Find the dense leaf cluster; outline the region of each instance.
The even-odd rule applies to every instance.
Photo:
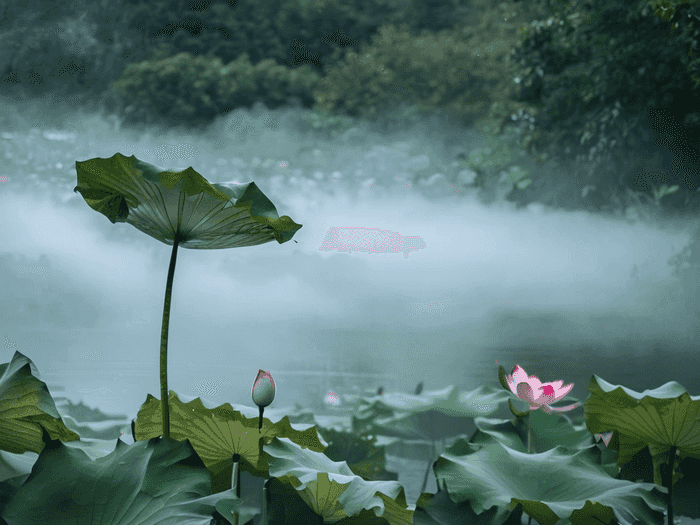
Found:
[[[502,42],[483,47],[472,31],[443,30],[438,35],[424,29],[417,38],[406,25],[399,27],[385,25],[369,44],[361,45],[359,52],[349,51],[341,63],[329,68],[327,75],[322,79],[317,90],[316,100],[320,108],[333,113],[340,112],[353,116],[373,118],[386,112],[378,110],[400,101],[409,103],[425,109],[447,109],[473,122],[486,114],[494,101],[489,93],[502,81],[501,70],[492,67],[510,51]]]
[[[700,106],[697,59],[692,59],[692,49],[696,48],[700,29],[693,27],[693,20],[700,20],[700,7],[678,6],[670,24],[655,14],[653,1],[635,0],[606,1],[587,0],[564,4],[561,10],[524,28],[522,44],[514,49],[511,58],[518,65],[512,96],[537,108],[531,114],[538,123],[526,131],[523,141],[532,152],[538,151],[569,165],[582,167],[576,177],[581,187],[587,186],[590,191],[580,193],[581,206],[587,200],[595,207],[603,207],[620,193],[644,192],[647,199],[658,202],[664,195],[679,191],[668,199],[677,206],[687,205],[700,180],[698,153],[700,149]],[[537,183],[528,188],[529,199],[537,198]],[[669,167],[669,153],[673,155],[674,164]],[[571,192],[570,184],[561,187]],[[684,31],[671,31],[682,26]]]
[[[213,107],[228,108],[251,105],[251,91],[257,99],[274,108],[289,95],[300,100],[305,107],[313,107],[318,114],[335,118],[339,115],[373,118],[391,113],[395,104],[414,104],[419,111],[446,110],[472,122],[484,115],[505,90],[506,77],[502,73],[509,51],[518,41],[516,27],[526,18],[504,2],[495,11],[480,3],[470,7],[468,16],[458,2],[435,2],[420,6],[409,3],[390,12],[383,3],[339,4],[332,1],[303,4],[298,10],[281,9],[268,24],[276,20],[280,33],[289,32],[288,42],[294,34],[292,53],[270,40],[252,45],[252,41],[244,42],[245,27],[242,21],[232,18],[232,23],[243,24],[233,40],[226,39],[225,52],[219,33],[196,31],[168,31],[154,48],[150,62],[129,70],[117,84],[122,99],[137,100],[148,90],[145,84],[164,76],[156,71],[166,65],[162,60],[184,51],[190,54],[191,65],[185,65],[184,54],[178,59],[183,68],[176,86],[184,82],[194,83],[192,75],[197,70],[202,72],[197,78],[198,83],[211,93],[218,91],[212,85],[230,83],[229,88],[219,87],[220,100],[214,105],[207,96],[187,93],[188,103],[162,105],[180,113],[179,106],[189,105],[188,114],[198,113],[209,118],[214,114]],[[286,68],[291,69],[293,77],[299,65],[297,89],[288,88]],[[221,70],[217,59],[224,63],[230,75],[218,81],[210,73]],[[407,14],[421,9],[430,14],[411,19]],[[510,100],[500,104],[508,111],[517,107]],[[168,12],[161,17],[165,21],[181,15]],[[257,67],[258,84],[251,83],[252,71]],[[212,65],[206,66],[204,48]],[[440,14],[452,10],[452,17]],[[143,30],[153,34],[153,26]],[[173,92],[182,93],[182,89],[174,87]],[[449,23],[449,29],[437,27]],[[150,102],[153,96],[142,99]]]
[[[5,93],[18,91],[31,97],[42,96],[49,92],[65,95],[96,95],[105,91],[112,79],[118,78],[128,62],[145,58],[147,53],[143,46],[144,42],[143,35],[125,28],[130,14],[122,9],[121,2],[78,0],[69,4],[56,0],[28,0],[16,3],[6,2],[0,10],[0,46],[3,51],[0,55],[0,85]]]
[[[120,79],[113,84],[112,88],[129,121],[148,121],[155,114],[175,124],[199,125],[211,122],[215,117],[238,107],[252,107],[256,101],[261,101],[271,108],[279,107],[295,97],[308,106],[311,102],[310,93],[319,76],[307,65],[293,69],[276,64],[274,60],[266,59],[253,66],[246,53],[224,67],[222,60],[216,57],[194,56],[186,51],[171,57],[129,65]]]
[[[455,22],[455,12],[467,12],[461,5],[465,0],[448,0],[387,2],[383,0],[316,0],[312,2],[301,0],[288,1],[276,0],[199,0],[156,1],[145,4],[135,0],[124,0],[126,9],[130,11],[129,28],[145,35],[149,48],[156,49],[160,58],[186,51],[196,55],[216,56],[226,64],[247,53],[253,65],[268,58],[292,66],[302,63],[312,63],[322,70],[326,60],[331,63],[337,60],[343,48],[368,40],[382,25],[405,22],[415,29],[427,28],[433,30],[452,26]]]

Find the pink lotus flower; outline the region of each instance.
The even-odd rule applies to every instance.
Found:
[[[531,411],[536,410],[542,407],[545,412],[549,414],[556,412],[563,412],[571,410],[581,405],[578,402],[564,407],[554,408],[549,405],[565,397],[573,387],[573,383],[564,386],[563,381],[559,380],[553,382],[543,383],[535,376],[528,376],[525,370],[517,364],[512,374],[505,375],[505,381],[512,392],[520,399],[528,403]],[[528,429],[527,433],[528,439],[528,453],[532,453],[532,437],[530,423],[530,416],[528,412]],[[512,413],[518,415],[516,411]],[[515,410],[511,407],[511,411]]]
[[[512,392],[521,400],[529,403],[530,410],[536,410],[541,407],[547,413],[569,411],[581,405],[578,402],[564,407],[550,407],[549,405],[565,397],[573,387],[573,383],[564,386],[563,381],[559,380],[552,382],[543,383],[535,376],[528,376],[524,369],[517,365],[512,375],[506,375],[506,380]]]
[[[565,397],[573,387],[573,383],[565,386],[561,380],[543,384],[536,376],[528,376],[525,370],[517,364],[512,375],[505,375],[505,383],[502,382],[503,386],[507,385],[518,398],[528,403],[530,410],[536,410],[541,407],[547,413],[568,411],[580,406],[579,402],[563,407],[553,407],[549,405]],[[608,446],[612,438],[612,431],[594,435],[596,441],[602,440]],[[528,451],[531,452],[531,444],[530,423],[528,418]],[[511,410],[515,416],[521,417],[525,415],[516,412],[511,405]]]

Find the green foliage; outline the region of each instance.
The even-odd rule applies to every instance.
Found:
[[[460,5],[465,0],[435,0],[427,3],[423,0],[412,0],[398,4],[381,0],[315,0],[311,2],[304,0],[283,1],[277,0],[231,0],[215,2],[193,2],[189,0],[163,1],[144,3],[133,0],[125,0],[129,13],[128,27],[143,34],[149,49],[159,49],[150,58],[161,58],[182,52],[215,56],[227,64],[246,52],[254,65],[265,59],[275,59],[279,64],[296,65],[294,46],[298,45],[310,64],[309,57],[320,56],[320,69],[324,69],[326,63],[335,63],[345,48],[367,41],[383,24],[406,23],[415,31],[425,28],[435,30],[451,27],[460,19],[454,15],[457,9],[466,17],[468,10]]]
[[[528,155],[522,140],[522,130],[510,127],[503,130],[502,134],[498,137],[485,135],[486,147],[472,150],[466,158],[460,163],[478,174],[473,184],[480,189],[479,197],[482,202],[489,204],[508,195],[512,196],[520,194],[533,183],[533,179],[538,176],[536,159]]]
[[[485,40],[481,26],[441,31],[437,35],[423,29],[418,37],[412,35],[409,27],[405,24],[398,27],[391,25],[382,27],[371,43],[361,45],[359,52],[349,51],[341,64],[329,67],[328,74],[320,81],[316,94],[317,107],[332,113],[341,112],[353,117],[376,118],[399,101],[416,105],[420,111],[430,111],[440,108],[471,122],[487,116],[491,107],[497,99],[494,94],[502,91],[507,81],[504,77],[505,59],[510,49],[509,44],[492,33]]]
[[[661,19],[665,21],[671,21],[676,13],[676,9],[683,6],[688,6],[692,4],[691,2],[680,0],[656,0],[654,7],[655,14]],[[695,1],[693,5],[697,5],[697,1]]]
[[[149,47],[155,50],[152,59],[188,52],[200,56],[207,55],[219,57],[225,64],[234,61],[246,52],[253,65],[265,59],[272,59],[281,64],[286,62],[291,66],[294,60],[292,46],[295,40],[299,40],[311,55],[318,53],[326,54],[341,47],[337,44],[322,41],[323,37],[341,28],[346,34],[364,29],[353,22],[351,10],[347,4],[338,0],[282,2],[278,0],[230,0],[226,2],[208,3],[191,2],[187,0],[154,2],[146,4],[132,0],[124,0],[129,4],[131,13],[128,27],[139,30],[145,35]]]
[[[138,31],[144,35],[146,46],[150,49],[158,48],[160,52],[148,58],[163,58],[163,50],[166,55],[174,55],[180,52],[187,52],[198,56],[210,55],[219,57],[224,63],[230,62],[246,51],[253,54],[260,53],[260,58],[264,57],[272,49],[278,49],[282,45],[277,36],[272,22],[278,1],[274,0],[213,2],[194,2],[183,0],[144,3],[133,0],[125,0],[125,6],[130,13],[129,28]]]
[[[90,87],[96,80],[87,76],[90,66],[90,57],[96,50],[97,43],[78,21],[64,19],[49,23],[45,22],[26,29],[18,28],[1,35],[0,40],[4,50],[3,55],[3,81],[12,84],[20,84],[36,92],[43,91],[49,84],[58,83],[67,89],[71,87]]]
[[[305,114],[303,118],[313,129],[320,130],[325,130],[332,138],[336,138],[356,124],[356,119],[342,115],[336,115],[317,107]]]
[[[276,58],[280,62],[295,66],[300,63],[311,63],[317,57],[319,62],[314,65],[318,71],[324,71],[328,64],[336,63],[344,49],[356,47],[359,41],[366,39],[368,34],[375,31],[380,20],[358,20],[358,13],[350,3],[340,0],[319,0],[311,2],[297,1],[284,3],[275,17],[274,21],[276,29],[284,46],[277,55],[267,55]],[[367,4],[370,8],[377,5],[377,1],[371,0]]]
[[[87,0],[77,0],[68,6],[56,1],[29,0],[18,3],[7,4],[3,9],[3,17],[0,21],[0,47],[4,50],[0,55],[0,79],[4,90],[15,90],[31,96],[40,96],[48,92],[80,97],[84,95],[97,96],[107,88],[109,81],[120,74],[128,57],[133,58],[137,35],[127,31],[124,24],[125,14],[120,0],[108,3],[103,6]],[[81,13],[77,19],[75,13]]]
[[[355,473],[367,480],[385,479],[380,475],[385,474],[385,459],[383,447],[376,447],[376,437],[348,432],[343,432],[330,429],[322,429],[323,438],[330,444],[323,453],[333,461],[345,461]]]
[[[582,187],[593,187],[598,195],[598,208],[623,193],[646,192],[649,200],[659,201],[675,183],[664,170],[665,152],[654,147],[654,131],[689,137],[679,148],[692,157],[700,136],[699,118],[700,104],[691,75],[692,65],[688,58],[689,32],[670,37],[668,24],[655,15],[652,1],[591,1],[562,4],[561,12],[544,20],[534,21],[524,30],[522,44],[513,51],[512,61],[517,64],[517,83],[513,87],[511,97],[536,107],[532,113],[537,122],[524,139],[531,152],[544,152],[571,166],[578,164],[583,176],[574,177],[581,191],[580,204],[593,203]],[[688,179],[686,170],[684,184],[675,196],[677,202],[685,199],[699,181]],[[682,121],[686,129],[670,131],[661,119]],[[673,137],[667,144],[671,150],[679,139]]]
[[[425,21],[406,23],[402,18],[410,7],[387,19],[393,22],[382,27],[371,42],[366,42],[346,53],[343,62],[329,65],[315,93],[317,103],[311,116],[314,127],[327,127],[336,135],[351,126],[355,118],[381,119],[386,122],[411,120],[427,113],[445,112],[489,134],[499,134],[506,118],[523,108],[531,110],[529,104],[509,99],[509,85],[515,75],[509,59],[510,50],[520,44],[519,27],[532,20],[530,6],[503,2],[495,7],[491,3],[477,1],[470,4],[469,9],[458,6],[451,17],[453,27],[436,34],[426,30],[415,31]]]
[[[655,10],[656,15],[663,20],[668,22],[671,36],[676,36],[687,48],[688,63],[685,70],[690,73],[696,95],[700,90],[700,56],[696,55],[700,38],[700,2],[680,2],[676,0],[658,0]],[[685,115],[684,126],[696,130],[700,130],[700,112]]]
[[[210,59],[203,57],[193,57],[185,52],[177,56],[154,62],[146,61],[128,66],[123,75],[112,87],[122,101],[133,101],[133,105],[127,108],[131,118],[138,117],[152,110],[156,114],[170,117],[174,121],[180,120],[195,123],[206,117],[211,118],[217,111],[216,101],[211,90],[219,78],[215,71],[223,66],[219,59]]]
[[[130,65],[119,80],[112,85],[113,92],[131,121],[146,119],[153,114],[162,119],[189,125],[196,125],[210,122],[221,113],[241,106],[250,107],[259,100],[272,108],[280,106],[293,97],[300,98],[306,105],[311,103],[310,93],[317,80],[317,74],[306,65],[294,70],[278,65],[272,60],[264,60],[253,67],[246,53],[224,67],[221,60],[215,57],[195,56],[189,53],[180,53],[173,57]]]

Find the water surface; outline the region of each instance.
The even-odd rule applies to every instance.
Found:
[[[107,411],[134,415],[149,393],[159,398],[159,349],[164,289],[171,248],[126,224],[112,224],[71,190],[76,185],[75,161],[122,152],[164,167],[193,167],[211,182],[254,180],[279,210],[303,225],[292,241],[228,250],[179,250],[173,289],[168,360],[170,389],[216,402],[247,403],[258,368],[271,371],[278,387],[275,404],[319,407],[327,391],[348,392],[381,386],[411,392],[420,380],[428,391],[452,384],[470,390],[486,383],[497,387],[496,360],[509,371],[517,364],[546,381],[574,382],[573,395],[585,400],[591,374],[636,390],[652,389],[674,379],[695,395],[700,394],[696,353],[697,319],[694,298],[680,298],[667,260],[689,241],[694,224],[665,222],[655,225],[581,212],[559,211],[536,205],[520,210],[502,200],[486,205],[460,180],[456,154],[484,146],[480,134],[447,122],[427,121],[386,133],[363,125],[335,139],[305,130],[298,110],[235,111],[209,135],[141,133],[112,128],[102,117],[61,115],[32,128],[3,130],[0,202],[5,227],[0,231],[0,362],[8,362],[16,349],[32,359],[49,385],[64,385],[66,396]],[[422,239],[426,246],[406,253],[345,252],[321,249],[332,228],[380,229]]]

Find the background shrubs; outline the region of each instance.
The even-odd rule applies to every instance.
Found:
[[[491,107],[496,101],[501,101],[505,111],[523,106],[503,99],[509,81],[507,57],[512,47],[517,44],[515,19],[524,19],[503,2],[493,11],[479,20],[479,10],[474,10],[473,25],[441,30],[436,34],[423,28],[418,36],[407,24],[382,26],[369,43],[360,45],[358,51],[348,51],[341,62],[328,68],[326,75],[320,81],[316,96],[317,108],[330,112],[342,112],[351,116],[374,118],[385,113],[378,108],[392,107],[399,102],[414,104],[423,111],[444,110],[461,117],[465,123],[473,124],[480,120],[484,126]],[[510,24],[499,23],[510,19]]]
[[[272,108],[295,101],[314,111],[309,114],[314,126],[340,129],[358,118],[401,121],[428,112],[447,112],[482,131],[502,138],[510,149],[522,148],[543,168],[547,162],[560,168],[514,174],[498,159],[486,159],[495,170],[482,169],[478,184],[506,184],[509,198],[521,205],[534,201],[572,208],[618,210],[643,199],[677,211],[689,207],[696,198],[700,172],[700,111],[699,6],[652,0],[578,0],[563,3],[540,0],[494,3],[483,0],[438,0],[434,1],[336,0],[159,0],[146,4],[130,0],[77,0],[69,9],[56,0],[26,0],[21,6],[8,4],[0,14],[0,81],[42,97],[51,88],[66,94],[89,93],[129,120],[199,126],[232,109],[259,101]],[[74,18],[77,9],[85,16]]]
[[[115,103],[127,116],[127,122],[157,121],[190,126],[210,123],[217,116],[241,106],[249,108],[257,101],[261,101],[271,108],[278,107],[286,103],[293,97],[299,97],[309,103],[309,93],[319,77],[306,65],[294,70],[275,64],[273,60],[265,60],[253,66],[246,53],[225,66],[218,57],[197,56],[184,52],[175,56],[157,60],[146,61],[128,66],[121,78],[112,85]]]
[[[0,55],[0,86],[4,93],[19,92],[31,97],[40,97],[50,92],[58,94],[73,95],[89,94],[96,98],[106,91],[111,80],[118,78],[129,59],[142,58],[147,54],[140,45],[141,36],[125,28],[128,14],[121,9],[120,2],[77,0],[68,4],[55,0],[24,0],[16,3],[5,3],[0,10],[0,46],[3,51]]]
[[[181,52],[219,57],[226,64],[246,53],[253,64],[270,58],[282,65],[296,66],[293,46],[299,46],[301,53],[320,57],[320,69],[338,59],[344,47],[367,41],[383,25],[405,23],[414,30],[426,29],[435,30],[450,27],[469,15],[472,10],[466,0],[406,0],[388,2],[384,0],[198,0],[158,0],[145,4],[136,0],[124,0],[124,7],[131,15],[126,27],[144,35],[146,46],[150,49],[157,48],[171,56]]]
[[[483,113],[488,107],[485,95],[485,80],[479,76],[478,68],[471,67],[475,53],[465,42],[457,41],[450,33],[441,32],[438,36],[424,30],[418,39],[410,34],[407,27],[383,26],[370,45],[362,45],[359,52],[349,51],[341,64],[330,67],[327,75],[322,79],[316,92],[316,100],[320,108],[330,112],[344,112],[349,115],[373,118],[377,116],[377,109],[400,99],[427,108],[445,106],[460,108],[465,104],[464,113],[476,115]]]
[[[686,206],[697,193],[700,129],[697,125],[700,107],[698,85],[692,77],[697,74],[697,61],[688,56],[697,45],[700,30],[693,27],[693,20],[700,20],[700,7],[678,7],[672,23],[662,20],[655,12],[653,2],[620,0],[615,2],[590,0],[563,4],[560,11],[523,29],[523,43],[512,50],[511,60],[516,64],[517,79],[510,96],[531,105],[536,122],[532,129],[525,129],[524,143],[530,152],[553,158],[572,168],[581,192],[572,196],[570,184],[561,186],[575,206],[599,209],[618,207],[626,201],[641,198],[658,203],[662,197],[668,205],[677,209]],[[534,185],[517,197],[523,202],[539,199]],[[679,18],[685,30],[671,31]],[[564,195],[552,195],[555,202]]]

